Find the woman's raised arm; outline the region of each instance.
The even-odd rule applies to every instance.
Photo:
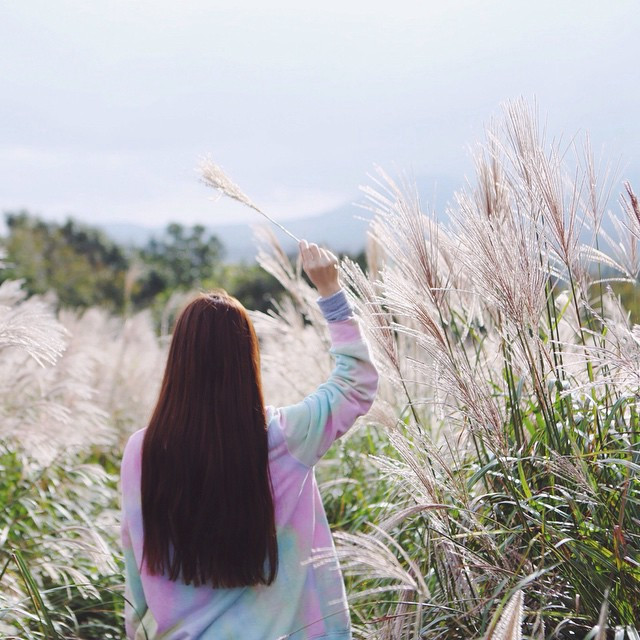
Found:
[[[377,390],[378,376],[366,343],[362,337],[358,322],[354,317],[339,282],[336,257],[329,251],[307,243],[303,240],[300,245],[304,269],[321,296],[319,304],[327,321],[332,345],[330,351],[335,360],[335,366],[329,379],[299,403],[285,407],[280,410],[283,433],[289,452],[302,463],[311,466],[321,458],[335,440],[346,432],[360,415],[364,415],[372,404]]]

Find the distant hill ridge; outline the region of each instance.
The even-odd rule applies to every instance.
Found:
[[[346,203],[341,206],[327,212],[303,218],[281,221],[283,225],[298,237],[322,244],[337,252],[358,253],[365,248],[367,231],[372,213],[356,204]],[[241,224],[207,225],[207,229],[218,237],[225,246],[225,262],[253,261],[257,252],[257,248],[254,241],[252,227],[256,225],[270,224],[257,213],[254,222]],[[444,211],[454,192],[460,185],[448,176],[426,176],[417,180],[419,193],[424,202],[435,206],[437,211]],[[100,226],[114,241],[127,245],[140,246],[146,244],[151,237],[161,237],[165,229],[125,223],[106,223]],[[296,251],[295,242],[275,226],[270,225],[286,252]]]
[[[325,245],[337,252],[358,253],[365,248],[367,228],[372,214],[354,205],[346,205],[326,213],[305,218],[283,221],[283,225],[298,237]],[[270,224],[257,214],[254,223],[219,225],[208,225],[207,229],[221,240],[225,248],[225,262],[253,261],[257,252],[252,226]],[[123,223],[106,223],[100,226],[115,242],[130,246],[143,246],[153,237],[162,237],[165,228]],[[275,226],[271,227],[286,252],[296,251],[295,242]]]

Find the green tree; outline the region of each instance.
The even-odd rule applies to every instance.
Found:
[[[48,222],[33,216],[26,211],[4,214],[8,232],[2,243],[5,253],[6,268],[0,272],[0,279],[24,279],[27,291],[31,294],[41,294],[51,290],[55,292],[61,306],[80,308],[96,305],[105,306],[115,311],[121,311],[125,303],[125,279],[129,264],[128,258],[122,249],[98,230],[69,219],[63,224]]]
[[[177,223],[172,223],[167,226],[165,234],[162,238],[152,238],[139,253],[142,274],[138,279],[133,291],[133,299],[137,306],[147,306],[157,297],[166,298],[173,291],[177,289],[185,290],[202,287],[204,282],[214,279],[219,269],[224,252],[223,245],[217,237],[207,232],[204,226],[196,225],[189,228]]]
[[[266,312],[273,307],[271,301],[280,297],[284,289],[276,278],[256,264],[250,265],[242,263],[236,264],[224,265],[215,279],[204,282],[205,288],[223,287],[227,292],[235,297],[248,309]]]

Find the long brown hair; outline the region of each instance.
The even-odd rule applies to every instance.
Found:
[[[159,398],[145,434],[142,452],[141,496],[144,533],[144,556],[150,574],[167,574],[169,578],[189,584],[228,588],[272,583],[277,569],[277,547],[274,510],[269,470],[266,419],[261,386],[258,343],[254,329],[245,309],[236,299],[222,291],[202,295],[190,303],[181,314],[175,326]]]

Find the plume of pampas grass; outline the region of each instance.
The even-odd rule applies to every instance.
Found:
[[[448,274],[442,263],[440,245],[447,240],[445,232],[437,223],[434,216],[427,216],[423,213],[415,184],[412,185],[405,179],[402,187],[379,167],[374,181],[378,188],[366,186],[360,188],[365,195],[368,203],[365,207],[377,215],[372,224],[372,235],[390,256],[395,257],[394,264],[402,273],[423,290],[422,295],[426,296],[435,306],[439,306],[450,284]],[[399,256],[404,256],[404,260],[398,260]]]
[[[290,295],[290,300],[299,313],[304,317],[327,350],[330,346],[330,342],[322,314],[316,302],[318,294],[315,288],[308,284],[302,276],[302,264],[299,256],[295,266],[281,247],[276,237],[270,228],[262,227],[254,227],[254,236],[258,249],[257,260],[258,264],[280,282]],[[273,306],[278,309],[280,303],[273,301]]]
[[[571,177],[563,164],[565,154],[556,140],[547,147],[545,131],[540,128],[537,107],[530,107],[523,98],[506,104],[504,124],[506,142],[498,144],[509,164],[505,168],[511,183],[517,187],[514,193],[517,203],[539,225],[540,233],[548,242],[550,251],[574,276],[579,270],[578,251],[579,235],[585,219],[579,216],[580,190],[577,180]]]
[[[64,329],[56,319],[46,304],[37,298],[26,299],[26,293],[22,290],[20,281],[5,281],[0,286],[0,349],[11,347],[17,347],[25,351],[40,365],[55,363],[64,350],[66,333]]]
[[[341,274],[343,282],[347,285],[352,293],[351,300],[359,312],[359,316],[370,340],[373,349],[377,356],[376,363],[400,385],[403,378],[403,372],[399,358],[397,337],[391,325],[391,316],[384,308],[378,296],[376,285],[362,270],[358,264],[349,259],[344,259],[341,266]]]
[[[510,599],[503,611],[494,629],[486,636],[486,640],[522,640],[523,604],[523,592],[519,589]]]
[[[203,182],[221,193],[254,210],[263,216],[270,222],[279,228],[290,237],[299,243],[298,238],[281,224],[271,217],[261,209],[227,176],[222,168],[207,157],[203,159],[200,165],[200,171]]]
[[[275,315],[254,311],[249,313],[260,341],[262,381],[266,403],[283,406],[298,402],[326,379],[331,371],[331,362],[326,343],[328,336],[319,334],[313,327],[304,324],[299,309],[289,300],[283,300],[279,305]],[[295,358],[291,357],[292,352],[296,354]]]
[[[624,182],[626,194],[621,196],[619,200],[623,215],[622,219],[609,210],[609,216],[617,235],[616,239],[611,238],[602,230],[601,234],[617,261],[616,267],[622,273],[624,277],[635,282],[640,276],[640,206],[637,198],[629,182]]]
[[[150,316],[141,313],[125,320],[112,317],[103,309],[89,309],[81,314],[67,310],[61,311],[56,318],[48,303],[35,297],[25,300],[20,283],[5,281],[0,288],[0,346],[3,356],[0,362],[0,410],[4,418],[0,423],[0,438],[18,442],[42,465],[51,461],[63,450],[83,451],[93,446],[109,447],[126,439],[130,433],[144,426],[159,384],[165,352],[155,335]]]
[[[501,312],[519,328],[526,329],[530,326],[536,328],[545,305],[546,270],[540,259],[540,249],[536,235],[536,229],[530,220],[514,212],[499,199],[491,203],[491,195],[495,189],[485,184],[479,188],[486,193],[481,197],[476,193],[471,196],[458,195],[458,210],[454,215],[461,248],[459,258],[468,273],[473,274],[478,293],[490,299]],[[477,163],[486,170],[480,174],[486,178],[492,161],[487,157],[483,162],[477,158]],[[477,202],[481,199],[484,206],[480,209]]]
[[[92,308],[81,314],[69,311],[60,312],[60,319],[71,335],[68,351],[59,364],[62,370],[61,375],[70,367],[67,377],[81,380],[92,388],[92,403],[103,411],[106,418],[110,435],[116,441],[123,443],[134,430],[144,427],[149,418],[159,387],[166,356],[166,339],[156,337],[151,316],[148,312],[143,312],[124,319],[111,317],[104,309]],[[74,374],[80,367],[81,374]]]
[[[416,561],[410,557],[394,538],[372,524],[372,533],[351,534],[346,532],[335,532],[334,538],[338,544],[337,551],[343,571],[347,574],[368,579],[374,577],[395,582],[385,590],[403,589],[413,591],[422,599],[430,599],[430,591]],[[328,550],[317,550],[314,554],[313,564],[329,561],[332,551]],[[356,597],[362,597],[366,594],[360,591]]]

